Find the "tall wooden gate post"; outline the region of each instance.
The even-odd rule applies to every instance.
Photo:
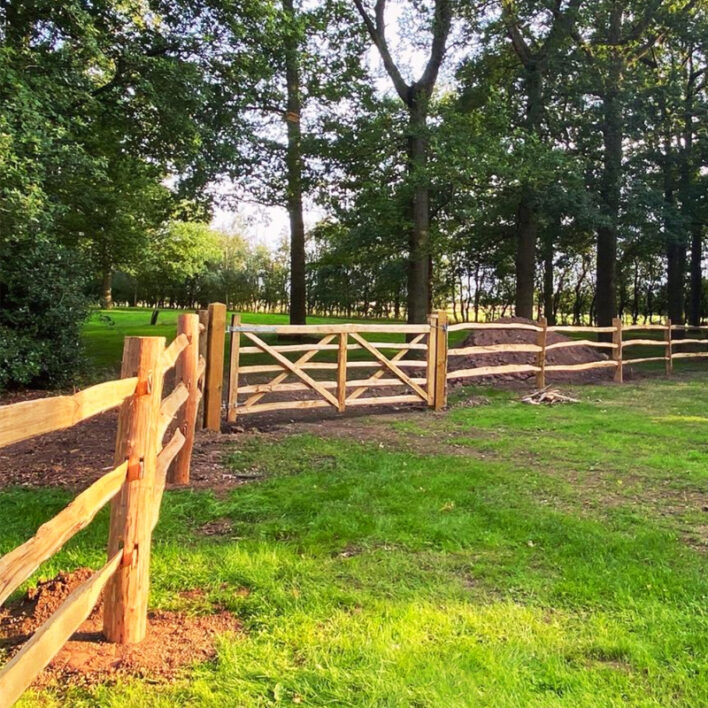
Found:
[[[446,310],[438,310],[437,315],[436,334],[435,338],[436,342],[436,364],[435,387],[434,409],[437,411],[442,410],[447,404],[448,333],[448,315]]]
[[[204,420],[206,429],[219,432],[221,425],[221,412],[223,385],[224,367],[225,332],[226,328],[226,305],[221,303],[210,303],[209,308],[209,324],[207,332],[207,353],[204,394],[205,402],[204,406],[205,416]]]
[[[667,319],[665,334],[665,372],[667,376],[671,375],[673,370],[672,351],[672,323],[671,319]]]
[[[611,325],[616,329],[613,333],[613,343],[615,346],[612,353],[612,357],[617,363],[614,375],[614,381],[617,383],[623,383],[623,344],[622,321],[622,317],[614,317]]]
[[[437,334],[438,315],[435,312],[428,315],[428,324],[430,328],[427,339],[426,361],[427,365],[426,370],[426,387],[428,395],[428,406],[435,409],[436,378]]]
[[[168,481],[179,484],[188,484],[190,477],[190,465],[195,433],[195,426],[199,401],[198,373],[199,361],[199,318],[197,314],[184,314],[179,316],[177,334],[184,334],[189,338],[189,343],[177,360],[175,374],[176,382],[183,382],[188,390],[188,398],[179,411],[177,417],[178,427],[184,436],[185,440],[181,449],[177,455],[168,475]]]
[[[231,331],[230,336],[229,367],[228,389],[227,400],[227,422],[235,422],[237,417],[238,382],[239,374],[240,346],[240,332]],[[233,314],[231,320],[231,327],[238,327],[241,323],[241,318],[240,314]]]
[[[540,348],[536,355],[536,366],[540,370],[536,372],[536,388],[540,390],[546,387],[546,382],[545,370],[546,362],[547,330],[547,318],[542,316],[538,321],[539,330],[537,334],[537,339],[536,343]]]
[[[119,494],[112,500],[108,547],[108,557],[112,558],[122,547],[123,553],[120,565],[105,587],[103,630],[107,640],[121,644],[141,642],[146,632],[150,556],[156,463],[159,444],[158,435],[163,375],[161,357],[165,344],[164,337],[128,337],[125,341],[121,374],[123,378],[138,375],[137,392],[122,405],[119,416],[115,458],[116,465],[128,460],[127,478]]]

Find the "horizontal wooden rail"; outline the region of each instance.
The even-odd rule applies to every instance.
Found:
[[[0,670],[0,694],[3,706],[11,706],[21,695],[44,668],[49,664],[70,637],[88,617],[95,606],[107,582],[117,569],[122,557],[122,549],[112,557],[103,567],[75,589],[66,599],[55,613],[36,631],[32,637],[12,659]]]
[[[302,352],[339,351],[340,348],[338,344],[312,344],[308,345],[280,345],[271,347],[273,351],[281,353],[298,352]],[[401,342],[370,342],[373,346],[380,349],[401,350],[419,350],[424,351],[427,349],[426,345]],[[241,355],[263,354],[262,348],[254,346],[246,346],[239,349]],[[363,348],[358,344],[348,344],[345,348],[349,351],[359,350]]]
[[[39,527],[35,535],[23,544],[0,558],[0,605],[46,560],[56,553],[70,538],[89,524],[101,508],[119,492],[125,480],[128,466],[126,461],[102,477],[77,496],[72,502],[54,517]]]
[[[666,330],[668,326],[657,324],[646,324],[642,325],[636,324],[638,325],[629,325],[623,326],[623,331],[630,331],[653,330]]]
[[[601,368],[616,367],[619,365],[618,361],[612,360],[608,360],[604,361],[599,361],[568,365],[569,364],[557,365],[546,365],[546,371],[566,372],[581,371]]]
[[[285,401],[256,404],[251,405],[247,407],[237,407],[238,416],[262,412],[269,412],[282,410],[299,409],[332,408],[330,403],[322,399],[313,399],[311,400]]]
[[[163,399],[160,407],[160,417],[158,429],[158,441],[161,441],[167,429],[179,410],[189,397],[189,392],[187,386],[181,381],[166,398]]]
[[[663,339],[659,340],[645,339],[628,339],[623,341],[623,349],[634,346],[656,346],[665,347],[665,342]]]
[[[700,325],[697,326],[693,325],[672,325],[672,330],[680,330],[691,331],[695,330],[704,331],[708,331],[708,326]]]
[[[98,384],[70,396],[66,395],[21,402],[0,407],[0,448],[37,436],[71,427],[93,416],[119,406],[123,401],[134,393],[138,379],[134,377]]]
[[[676,359],[677,358],[695,358],[708,357],[708,351],[704,352],[672,352],[672,358]]]
[[[613,349],[617,349],[618,345],[611,342],[601,342],[582,339],[584,340],[573,340],[557,342],[546,346],[546,351],[584,346],[593,347]]]
[[[330,325],[242,325],[226,328],[230,332],[261,334],[303,335],[308,334],[371,333],[387,333],[424,334],[430,331],[430,325],[402,324],[370,324],[346,323],[348,324]]]
[[[157,457],[155,476],[155,483],[153,491],[153,502],[152,506],[153,518],[151,529],[154,529],[159,519],[162,496],[166,485],[167,473],[170,465],[185,444],[186,438],[178,428],[169,441],[162,449]]]
[[[592,326],[570,325],[560,325],[558,326],[551,326],[547,328],[547,332],[557,332],[561,333],[566,332],[575,332],[606,333],[612,333],[616,331],[615,326],[596,327]]]
[[[486,376],[493,375],[513,374],[522,373],[534,373],[540,371],[540,367],[529,365],[498,365],[500,366],[479,367],[448,372],[447,379],[450,380],[461,378]]]
[[[448,350],[448,356],[462,356],[472,354],[501,353],[511,353],[515,352],[526,353],[536,353],[542,350],[540,346],[532,344],[502,344],[498,345],[475,345],[468,347],[452,349]]]
[[[505,329],[516,330],[541,331],[541,328],[535,325],[519,323],[484,323],[462,322],[447,326],[447,332],[453,332],[480,329]]]
[[[161,365],[163,368],[163,373],[173,368],[176,364],[179,357],[189,344],[189,339],[186,334],[182,333],[176,337],[164,351],[161,357]]]
[[[242,386],[238,388],[238,394],[276,393],[281,392],[298,392],[310,390],[310,388],[304,384],[296,383],[284,383],[280,384],[265,383]],[[369,387],[374,386],[382,387],[385,386],[401,386],[406,385],[401,380],[392,378],[385,379],[380,378],[376,379],[353,379],[346,381],[346,388],[361,386]],[[321,385],[328,389],[336,389],[338,384],[334,381],[321,381]],[[426,384],[427,378],[410,378],[415,383],[421,385]]]
[[[690,339],[692,338],[677,339],[673,338],[672,341],[672,346],[684,344],[700,344],[708,347],[708,338],[704,339]]]
[[[346,401],[348,406],[386,405],[409,403],[425,404],[428,402],[422,399],[418,396],[409,394],[407,395],[372,397],[364,397]]]
[[[665,361],[669,357],[663,356],[656,356],[652,357],[646,357],[636,358],[624,359],[623,363],[625,366],[635,364],[650,362],[661,361]]]

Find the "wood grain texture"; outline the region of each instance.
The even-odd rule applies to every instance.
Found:
[[[158,429],[158,439],[161,443],[166,431],[170,424],[189,398],[189,391],[184,382],[179,382],[170,394],[161,402]]]
[[[175,338],[165,350],[162,356],[161,361],[163,369],[163,373],[167,372],[175,366],[180,356],[189,344],[189,338],[184,332],[180,332],[179,320],[185,315],[181,315],[178,319],[178,334]]]
[[[221,426],[221,413],[224,372],[224,359],[226,320],[226,306],[221,303],[210,303],[209,308],[209,325],[207,335],[207,365],[204,392],[204,425],[208,429],[219,433]]]
[[[186,401],[179,409],[177,415],[177,427],[184,438],[184,442],[167,476],[169,481],[180,484],[189,484],[191,459],[195,435],[197,417],[200,398],[199,381],[199,340],[200,336],[199,319],[196,314],[180,315],[178,322],[178,331],[188,337],[189,344],[180,355],[176,365],[176,380],[186,387],[188,396]]]
[[[144,638],[146,629],[153,505],[157,453],[161,441],[158,434],[163,377],[159,366],[166,341],[161,337],[129,337],[125,340],[122,372],[124,376],[137,371],[139,381],[136,394],[127,401],[120,410],[116,443],[116,463],[128,460],[128,477],[120,492],[112,499],[107,556],[111,558],[121,551],[121,564],[107,585],[104,603],[103,631],[108,640],[119,643],[136,643]]]
[[[0,448],[40,435],[71,427],[93,416],[119,406],[134,393],[138,380],[134,376],[124,379],[102,383],[91,387],[70,396],[59,396],[21,402],[0,407]]]

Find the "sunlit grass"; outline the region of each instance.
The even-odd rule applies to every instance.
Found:
[[[205,607],[225,605],[243,621],[243,633],[220,638],[217,661],[192,668],[176,685],[161,686],[135,679],[88,690],[72,689],[68,698],[47,691],[24,698],[22,706],[266,706],[282,704],[368,706],[700,706],[708,704],[708,646],[705,501],[708,479],[706,424],[707,375],[572,389],[581,404],[539,408],[520,404],[515,393],[479,388],[454,392],[452,402],[483,396],[488,402],[474,407],[456,406],[443,416],[424,413],[360,421],[356,440],[303,433],[278,438],[238,436],[228,459],[233,469],[261,473],[264,478],[222,495],[185,491],[167,493],[155,537],[151,604],[156,607],[183,609],[180,591],[196,587],[206,590]],[[13,548],[71,497],[61,491],[24,489],[0,492],[0,550]],[[107,520],[105,514],[41,570],[43,575],[103,560]],[[228,520],[231,529],[222,536],[205,536],[199,529],[214,520]]]

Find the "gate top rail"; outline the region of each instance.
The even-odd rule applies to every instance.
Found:
[[[232,333],[295,334],[333,334],[356,333],[393,333],[426,334],[430,332],[431,328],[429,324],[368,324],[344,323],[343,324],[311,325],[252,325],[244,324],[227,327],[226,331]]]

